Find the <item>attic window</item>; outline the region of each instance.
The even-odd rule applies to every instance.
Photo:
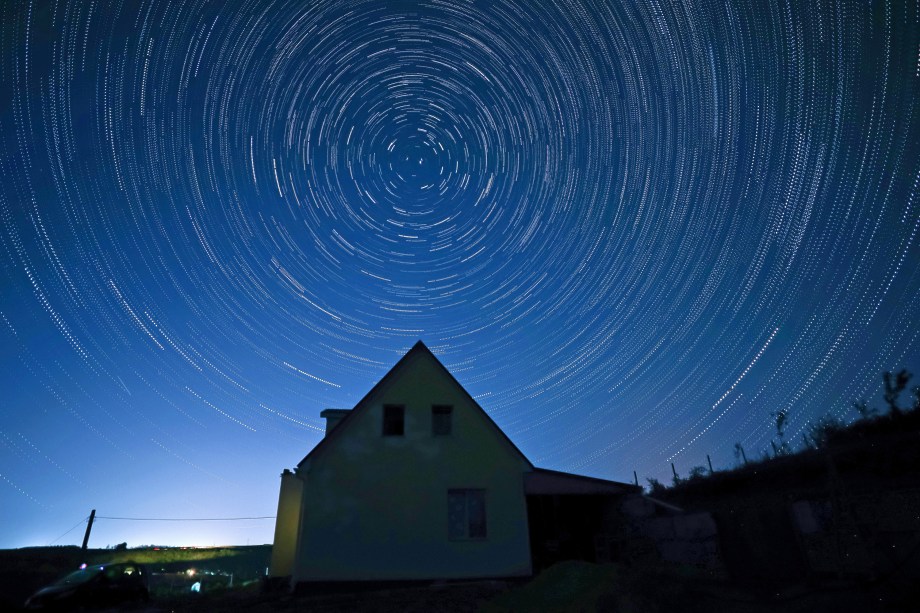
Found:
[[[487,534],[486,527],[485,489],[449,489],[448,494],[448,536],[450,540],[480,540],[485,539]]]
[[[383,436],[404,436],[404,405],[384,405],[383,432]]]
[[[443,436],[451,434],[452,426],[451,418],[452,412],[452,405],[432,405],[432,434],[435,436]]]

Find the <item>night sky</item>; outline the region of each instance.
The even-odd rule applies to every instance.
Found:
[[[280,471],[296,464],[323,435],[322,408],[351,408],[417,340],[422,339],[528,457],[538,466],[625,481],[686,472],[710,454],[716,467],[730,467],[736,441],[754,458],[770,445],[776,411],[787,411],[792,443],[825,414],[853,420],[852,402],[863,397],[880,406],[881,372],[920,366],[920,1],[843,1],[421,0],[171,1],[3,0],[0,14],[0,547],[79,543],[90,508],[107,517],[166,518],[258,517],[275,515]],[[99,520],[90,545],[271,543],[273,521],[159,522]]]

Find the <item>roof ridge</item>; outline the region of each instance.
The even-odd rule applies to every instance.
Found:
[[[299,467],[318,452],[327,447],[329,441],[340,436],[343,431],[347,430],[347,426],[354,417],[372,395],[388,381],[392,379],[408,363],[410,356],[422,353],[429,355],[437,366],[446,374],[448,378],[466,397],[475,409],[478,409],[489,425],[495,429],[517,455],[533,470],[533,465],[488,414],[460,383],[420,338],[361,399],[354,406],[341,420],[336,427],[315,445],[297,465]]]

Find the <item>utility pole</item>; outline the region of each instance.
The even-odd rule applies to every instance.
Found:
[[[634,481],[636,486],[640,485],[639,484],[637,474],[635,470],[634,471]]]
[[[706,456],[709,467],[710,475],[712,475],[714,471],[713,470],[710,457],[708,453]]]
[[[95,516],[96,510],[92,509],[88,519],[88,522],[84,537],[82,544],[81,551],[85,552],[87,550],[87,546],[90,534],[93,524]]]

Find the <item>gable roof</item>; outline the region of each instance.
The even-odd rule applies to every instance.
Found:
[[[478,411],[487,423],[510,447],[517,456],[524,461],[529,468],[534,469],[533,465],[471,395],[466,390],[420,339],[355,406],[339,423],[332,431],[328,432],[324,438],[298,463],[298,468],[306,462],[329,447],[329,441],[341,436],[343,431],[347,430],[349,422],[355,419],[355,415],[365,412],[371,404],[370,400],[374,397],[375,393],[397,377],[408,365],[415,356],[422,355],[429,357],[433,362],[462,393],[470,403],[474,409]]]

